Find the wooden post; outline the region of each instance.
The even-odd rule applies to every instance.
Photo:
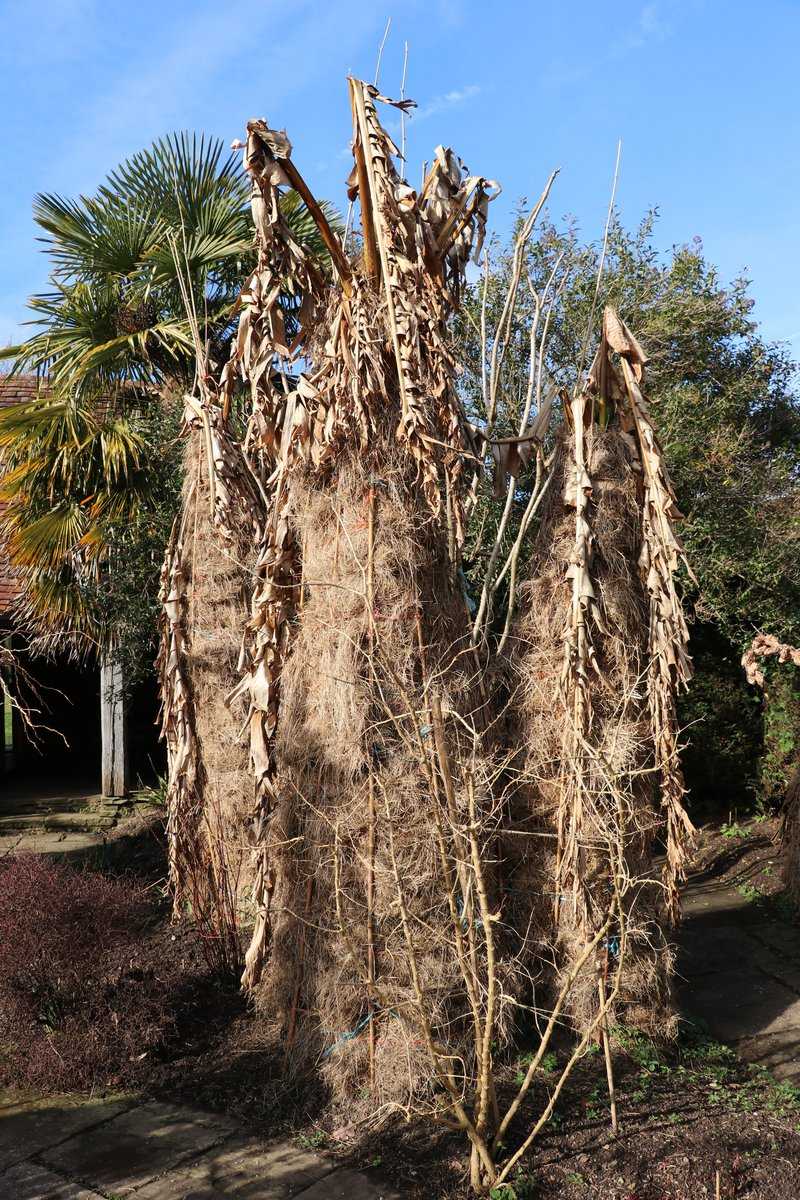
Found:
[[[128,790],[127,765],[127,746],[122,667],[113,657],[111,653],[105,653],[101,661],[100,685],[102,775],[101,786],[103,797],[124,797]]]

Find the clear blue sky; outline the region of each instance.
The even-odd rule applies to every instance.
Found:
[[[492,207],[492,227],[504,233],[518,197],[537,195],[551,167],[563,168],[551,206],[553,215],[575,214],[587,238],[601,234],[618,136],[624,140],[618,199],[625,222],[635,224],[650,204],[661,208],[657,239],[665,249],[698,235],[726,279],[747,268],[765,335],[790,341],[800,356],[800,2],[796,0],[662,0],[604,5],[588,0],[350,0],[135,0],[1,0],[0,99],[4,177],[0,195],[0,344],[17,338],[27,295],[46,283],[46,261],[37,249],[29,205],[36,191],[90,192],[117,161],[174,128],[203,130],[230,140],[242,134],[247,117],[262,116],[290,133],[295,160],[315,190],[343,206],[350,128],[344,75],[349,71],[371,79],[387,15],[393,17],[379,82],[389,96],[399,92],[404,40],[409,42],[408,92],[421,106],[409,126],[410,177],[439,141],[454,146],[472,170],[500,180],[505,193]]]

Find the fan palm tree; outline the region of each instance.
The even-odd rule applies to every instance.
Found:
[[[90,597],[115,535],[161,503],[153,488],[161,479],[163,421],[155,442],[148,439],[147,410],[191,385],[195,367],[195,350],[183,294],[188,283],[201,332],[213,359],[223,361],[233,329],[240,285],[256,258],[247,179],[236,155],[225,152],[220,141],[180,133],[163,139],[119,165],[93,196],[71,200],[55,195],[37,195],[33,210],[51,266],[50,291],[30,298],[36,330],[29,339],[0,353],[13,361],[14,372],[34,372],[48,382],[37,402],[0,409],[1,497],[8,501],[3,523],[12,559],[26,574],[26,615],[41,628],[102,636]],[[283,211],[296,239],[326,264],[327,253],[311,216],[294,191],[283,196]],[[322,206],[335,229],[338,217],[329,206]]]
[[[194,349],[179,276],[189,281],[203,337],[221,354],[230,331],[242,279],[255,260],[254,235],[249,204],[249,183],[236,154],[226,154],[220,141],[182,134],[165,138],[127,160],[111,173],[95,195],[75,201],[41,193],[34,201],[34,219],[44,232],[42,239],[52,265],[52,290],[29,300],[38,331],[26,341],[1,353],[15,360],[15,369],[46,373],[54,390],[92,390],[107,397],[122,384],[182,382],[193,373]],[[324,262],[328,255],[313,220],[295,192],[285,194],[282,209],[296,239]],[[335,228],[338,218],[329,206],[321,206]]]
[[[100,634],[89,597],[117,526],[135,524],[144,508],[155,502],[148,466],[149,447],[134,415],[115,415],[82,393],[80,397],[44,399],[41,403],[16,405],[0,410],[0,457],[3,463],[0,496],[7,504],[2,525],[10,560],[22,571],[26,583],[22,603],[23,613],[33,626],[95,638]]]

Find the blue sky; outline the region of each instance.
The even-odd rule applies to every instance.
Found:
[[[389,96],[399,93],[404,41],[409,43],[407,93],[420,103],[407,135],[411,182],[437,142],[452,145],[473,171],[498,179],[505,192],[492,206],[491,226],[504,234],[520,196],[537,196],[552,166],[562,168],[551,205],[552,215],[574,214],[587,238],[601,235],[618,137],[624,141],[618,200],[625,222],[635,224],[650,204],[661,208],[656,241],[665,248],[698,235],[726,279],[747,268],[765,335],[789,341],[799,356],[800,133],[800,0],[661,0],[614,4],[505,0],[247,0],[231,4],[202,0],[1,0],[0,93],[4,178],[0,196],[0,344],[17,338],[27,295],[46,284],[46,262],[36,245],[30,205],[36,191],[90,192],[120,159],[173,129],[203,130],[229,141],[242,134],[247,117],[262,116],[290,133],[296,163],[317,192],[343,206],[350,127],[345,80],[348,71],[371,79],[387,16],[393,21],[382,64],[380,84]]]

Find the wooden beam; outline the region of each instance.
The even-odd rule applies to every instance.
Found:
[[[102,761],[101,772],[101,788],[103,796],[114,797],[124,797],[128,791],[126,714],[124,700],[122,666],[109,654],[104,654],[100,670],[101,746]]]

